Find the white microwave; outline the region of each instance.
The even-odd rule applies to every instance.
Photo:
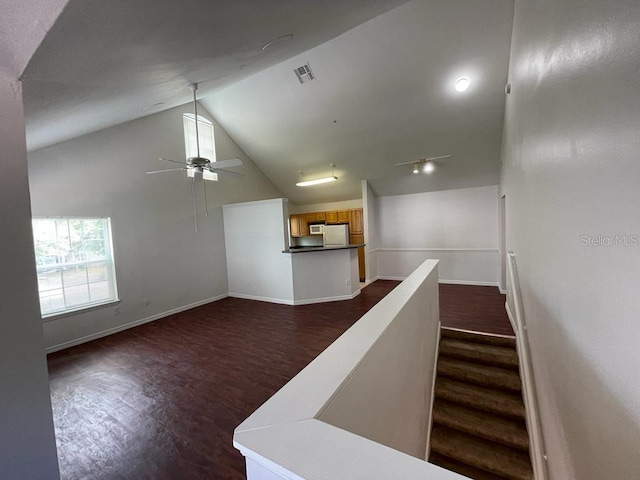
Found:
[[[309,226],[309,231],[310,235],[322,235],[324,231],[324,224],[312,224],[310,225]]]

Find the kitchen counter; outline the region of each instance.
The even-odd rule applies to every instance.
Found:
[[[298,253],[315,252],[320,251],[337,250],[352,249],[362,247],[366,244],[348,244],[350,245],[338,246],[332,246],[326,247],[322,246],[312,247],[296,247],[281,251],[283,253],[289,253],[293,254]]]

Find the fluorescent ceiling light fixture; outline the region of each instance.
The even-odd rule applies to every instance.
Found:
[[[301,171],[298,172],[300,176],[300,181],[296,183],[296,186],[301,187],[317,185],[337,181],[338,179],[334,174],[334,170],[335,164],[330,164],[332,171],[331,176],[307,181],[302,181],[302,176],[303,172]]]
[[[459,92],[463,92],[467,90],[469,88],[470,84],[470,80],[466,77],[462,77],[455,81],[455,90]]]

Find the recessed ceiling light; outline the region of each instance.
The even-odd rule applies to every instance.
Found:
[[[470,85],[470,81],[467,77],[462,77],[455,81],[455,90],[459,92],[463,92],[467,90],[468,89]]]

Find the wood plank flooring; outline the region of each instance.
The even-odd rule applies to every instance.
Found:
[[[243,457],[232,446],[233,429],[398,284],[392,281],[377,281],[367,286],[355,300],[295,307],[229,298],[50,355],[48,359],[53,410],[62,479],[118,480],[245,479]],[[486,315],[465,314],[466,289],[470,289],[468,308],[479,309],[486,303],[490,311],[496,300],[493,296],[474,289],[490,288],[443,285],[441,289],[441,309],[443,321],[456,323],[458,328],[477,329],[478,325],[505,328],[496,312]],[[463,327],[456,316],[467,319]]]

